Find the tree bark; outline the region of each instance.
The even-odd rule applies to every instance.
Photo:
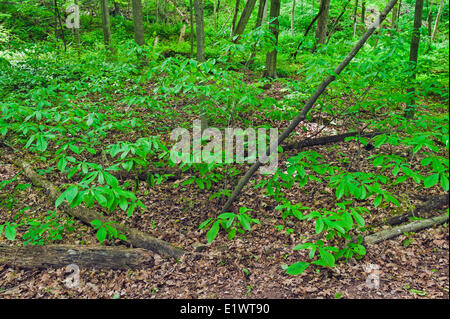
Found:
[[[197,61],[202,62],[206,61],[205,60],[205,42],[204,21],[203,4],[203,0],[194,0],[195,13],[196,27],[197,57]]]
[[[418,206],[413,210],[411,210],[401,215],[392,217],[387,220],[385,224],[397,225],[409,220],[409,217],[413,216],[418,217],[425,217],[423,213],[428,213],[433,210],[439,209],[449,204],[449,198],[448,194],[443,194],[433,197],[423,204]]]
[[[266,9],[266,1],[268,0],[259,0],[259,4],[258,11],[255,28],[257,28],[261,26],[263,21],[264,13],[264,9]]]
[[[411,223],[404,225],[392,228],[393,229],[384,230],[368,236],[364,237],[364,242],[367,244],[373,244],[381,242],[401,235],[406,232],[416,232],[416,231],[431,227],[435,225],[439,225],[444,223],[448,221],[450,215],[444,214],[439,216],[428,219],[415,221]]]
[[[38,246],[34,245],[20,246],[11,246],[0,244],[0,264],[5,264],[9,266],[31,269],[59,268],[74,264],[81,268],[112,269],[126,269],[149,268],[154,265],[154,260],[153,253],[147,250],[138,248],[133,249],[122,247],[107,247],[93,246],[71,245],[54,245]]]
[[[190,55],[191,59],[193,57],[194,47],[194,38],[195,34],[194,27],[193,8],[193,0],[190,0],[190,13],[189,11],[190,17],[190,29],[191,27],[190,34]]]
[[[235,31],[237,17],[239,9],[240,1],[241,0],[236,0],[233,16],[231,27],[231,37],[234,33],[234,29]]]
[[[414,27],[411,40],[409,61],[413,64],[414,71],[410,82],[414,82],[416,78],[415,69],[418,61],[418,57],[420,41],[420,29],[422,25],[422,20],[423,8],[424,0],[416,0],[414,20]],[[416,90],[412,87],[407,89],[407,93],[409,97],[409,103],[405,112],[405,116],[408,118],[413,118],[414,116],[415,100],[414,95]]]
[[[274,45],[276,46],[278,45],[279,25],[278,17],[280,14],[280,0],[271,0],[270,13],[270,20],[272,21],[269,28],[272,34],[274,35],[275,41]],[[277,50],[275,47],[273,50],[267,53],[266,58],[266,68],[265,75],[266,77],[275,78],[277,77]]]
[[[244,31],[256,3],[256,0],[248,0],[245,6],[238,23],[235,30],[234,31],[233,35],[242,35]],[[237,38],[236,37],[235,42],[239,39]]]
[[[357,36],[356,35],[357,23],[357,16],[358,4],[358,0],[355,0],[354,10],[353,15],[353,37]]]
[[[347,8],[351,1],[352,0],[348,0],[345,4],[341,12],[334,22],[331,28],[330,29],[327,39],[326,44],[328,44],[337,26],[337,25],[341,18],[344,14]]]
[[[295,14],[295,6],[296,0],[292,0],[292,4],[291,17],[291,37],[294,37],[294,30]]]
[[[327,29],[327,27],[329,15],[330,0],[321,0],[320,11],[321,13],[318,19],[315,38],[316,36],[316,42],[314,50],[315,51],[317,45],[320,44],[324,44],[326,39]]]
[[[377,26],[373,25],[366,32],[346,57],[336,68],[333,73],[324,80],[322,82],[307,102],[303,108],[286,129],[279,137],[276,143],[272,144],[266,154],[269,155],[278,150],[278,146],[282,144],[283,142],[306,116],[322,93],[323,93],[330,83],[332,83],[336,78],[353,59],[373,33],[375,32]],[[262,164],[258,159],[250,168],[246,173],[239,181],[232,193],[230,197],[222,208],[222,212],[227,212],[231,205],[240,194],[242,190],[254,174]],[[387,14],[391,11],[393,6],[397,3],[398,0],[390,0],[386,7],[383,10],[378,18],[381,24],[386,18]]]
[[[134,26],[134,31],[135,41],[138,45],[143,46],[145,43],[144,31],[143,26],[143,15],[142,8],[143,10],[142,1],[140,0],[132,0],[132,10]]]
[[[102,19],[102,23],[104,38],[104,43],[106,48],[110,50],[112,50],[111,43],[111,34],[110,21],[108,5],[108,0],[101,0]]]
[[[432,30],[431,42],[434,42],[437,31],[439,20],[442,13],[443,6],[444,4],[444,0],[441,0],[437,15],[434,25],[433,32]]]

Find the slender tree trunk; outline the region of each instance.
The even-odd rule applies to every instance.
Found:
[[[280,15],[280,0],[271,0],[270,11],[270,18],[271,22],[274,18],[276,18],[270,25],[270,32],[274,35],[275,41],[274,45],[276,46],[278,44],[279,26],[278,16]],[[272,78],[277,78],[277,50],[275,47],[272,51],[267,53],[266,58],[266,67],[265,76]]]
[[[104,41],[105,47],[111,51],[112,51],[111,42],[111,34],[110,21],[108,5],[108,0],[101,0],[102,20],[102,24],[104,37]]]
[[[344,14],[347,8],[351,1],[352,0],[348,0],[345,4],[341,12],[334,22],[332,26],[329,31],[327,39],[326,44],[328,44],[331,38],[331,37],[335,30],[337,26],[337,25],[341,18]]]
[[[423,9],[424,0],[416,0],[415,8],[414,23],[414,27],[411,41],[410,50],[410,56],[409,61],[413,64],[415,69],[418,61],[418,57],[420,41],[420,29],[422,25],[422,21]],[[408,96],[410,97],[409,102],[410,102],[405,113],[407,118],[414,118],[414,113],[415,99],[414,97],[415,91],[413,87],[407,89]],[[416,76],[414,71],[412,76],[411,83],[415,81]]]
[[[80,23],[79,28],[73,28],[75,29],[74,31],[76,44],[78,53],[78,57],[80,57],[80,48],[81,44],[80,37],[80,31],[81,25]],[[75,0],[75,5],[78,5],[78,0]]]
[[[356,35],[357,23],[357,14],[358,4],[358,0],[355,0],[355,3],[353,15],[353,37],[357,36]]]
[[[436,35],[438,27],[439,20],[442,13],[443,6],[444,4],[444,0],[441,0],[436,19],[434,25],[434,26],[431,37],[431,42],[434,42]]]
[[[234,11],[232,22],[231,29],[231,36],[233,36],[236,24],[237,17],[239,9],[240,1],[241,0],[236,0]]]
[[[340,64],[336,68],[333,73],[323,80],[314,93],[306,103],[303,108],[299,113],[292,121],[283,133],[279,136],[277,141],[271,144],[269,149],[266,154],[269,155],[277,151],[279,147],[283,142],[292,132],[298,125],[302,121],[306,118],[306,116],[317,100],[330,84],[336,79],[336,75],[339,75],[352,60],[375,31],[377,27],[371,26]],[[238,197],[243,189],[247,184],[257,170],[261,167],[262,163],[258,159],[250,168],[243,177],[242,176],[226,203],[222,208],[221,212],[228,212],[231,205]],[[385,9],[381,13],[378,20],[382,23],[398,0],[390,0]]]
[[[295,10],[295,6],[296,0],[292,0],[292,4],[291,19],[291,37],[294,37],[294,30]]]
[[[134,30],[135,40],[137,44],[141,46],[145,44],[145,41],[143,25],[143,14],[142,9],[143,9],[141,0],[132,0],[132,9],[134,25]]]
[[[248,0],[245,6],[240,18],[233,35],[242,35],[244,31],[256,3],[256,0]]]
[[[361,11],[361,22],[364,26],[365,24],[366,8],[366,0],[362,0]]]
[[[266,6],[266,4],[267,0],[259,0],[259,4],[257,18],[255,28],[261,27],[264,15],[264,9],[268,8]]]
[[[61,33],[61,38],[63,42],[65,52],[66,50],[67,52],[67,47],[65,38],[64,31],[62,23],[60,14],[57,0],[54,0],[55,12],[55,18],[60,27]],[[55,37],[56,35],[57,25],[56,27],[55,25]]]
[[[321,10],[319,8],[319,11],[308,26],[304,34],[303,39],[302,39],[297,47],[296,51],[295,51],[291,54],[291,58],[292,56],[295,61],[297,54],[299,51],[310,30],[321,14]]]
[[[314,50],[315,50],[317,45],[320,44],[324,44],[326,39],[327,27],[329,15],[330,0],[321,0],[320,10],[321,12],[320,17],[319,15],[316,31],[316,42]]]
[[[190,36],[190,45],[191,43],[190,50],[190,55],[191,59],[193,57],[194,47],[194,39],[195,33],[194,29],[193,8],[193,0],[190,0],[190,29],[191,27]]]
[[[398,30],[398,22],[397,24],[398,18],[398,5],[397,5],[393,8],[392,15],[392,27],[396,30]]]
[[[197,38],[196,36],[197,44],[197,59],[200,63],[205,61],[205,42],[204,23],[203,4],[203,0],[194,0],[196,26],[196,28]]]

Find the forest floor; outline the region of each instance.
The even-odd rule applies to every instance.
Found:
[[[207,244],[204,230],[198,230],[198,226],[207,218],[217,216],[222,203],[217,200],[208,200],[213,191],[201,190],[193,184],[175,187],[176,181],[163,183],[152,188],[142,182],[136,195],[148,207],[144,213],[136,212],[129,218],[121,211],[113,216],[116,220],[184,248],[186,253],[180,260],[166,259],[155,254],[155,263],[151,268],[132,270],[81,269],[79,288],[66,288],[64,280],[67,276],[65,269],[27,270],[0,264],[0,298],[248,298],[449,298],[449,233],[448,224],[401,236],[367,247],[367,255],[359,260],[352,259],[331,270],[312,266],[300,276],[288,276],[280,266],[307,259],[306,252],[293,250],[294,246],[309,238],[314,238],[314,223],[282,218],[280,212],[275,210],[276,202],[261,191],[248,185],[234,205],[234,210],[241,206],[253,209],[252,217],[259,219],[262,224],[252,226],[252,230],[229,241],[223,231],[211,244]],[[25,176],[19,174],[17,180],[5,187],[0,195],[0,224],[9,220],[13,210],[30,207],[23,213],[34,217],[43,216],[54,209],[54,204],[49,201],[42,189],[32,186]],[[375,171],[365,159],[377,150],[358,149],[357,143],[351,141],[308,148],[320,152],[328,163],[342,163],[344,158],[355,158],[358,151],[362,151],[360,165],[368,171]],[[331,190],[323,189],[313,182],[302,188],[291,188],[287,197],[301,200],[303,205],[313,208],[335,207],[335,197]],[[411,183],[399,185],[394,193],[411,205],[416,205],[439,193],[439,187],[420,189]],[[75,220],[73,233],[67,234],[58,243],[83,245],[98,244],[91,227]],[[366,225],[374,225],[393,214],[403,213],[405,209],[382,205],[377,208],[371,207],[371,214],[366,217]],[[14,156],[31,161],[35,170],[48,170],[52,163],[40,162],[24,150]],[[0,162],[0,181],[9,179],[19,173],[18,167]],[[46,171],[44,177],[57,185],[70,182],[61,174]],[[321,135],[328,135],[332,132],[343,133],[347,128],[342,124],[329,126]],[[275,85],[265,92],[278,99],[283,95],[279,86]],[[294,232],[289,235],[276,229],[277,225],[292,228]],[[283,158],[296,155],[297,149],[283,153]],[[107,240],[106,245],[121,245],[120,241]],[[388,226],[376,226],[367,228],[374,232]],[[446,211],[444,207],[429,214],[434,215]],[[123,136],[109,136],[111,140],[120,140]],[[265,177],[256,174],[254,178],[256,182]],[[12,152],[7,148],[1,148],[1,153]],[[0,238],[0,243],[9,243],[5,238]],[[135,136],[126,136],[130,140],[135,140]],[[170,128],[174,123],[166,123]]]

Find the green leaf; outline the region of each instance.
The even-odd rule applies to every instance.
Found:
[[[307,269],[310,264],[311,263],[300,261],[302,262],[298,262],[291,265],[286,269],[286,273],[290,275],[298,275],[302,273]]]
[[[448,191],[449,189],[449,181],[448,177],[443,174],[441,174],[440,177],[440,182],[442,187],[444,191]]]
[[[103,243],[106,238],[107,234],[106,228],[104,227],[100,227],[97,232],[96,236],[97,238],[100,243]]]
[[[356,223],[360,225],[362,227],[364,227],[365,223],[365,221],[359,213],[354,210],[352,210],[351,213]]]
[[[437,184],[439,180],[439,174],[437,173],[432,175],[431,175],[426,178],[425,178],[424,182],[424,186],[425,188],[429,188]]]
[[[321,233],[324,227],[324,223],[322,218],[318,218],[315,223],[315,233],[317,234]]]
[[[16,235],[16,227],[15,225],[8,224],[5,228],[5,236],[8,240],[13,241],[15,239]]]
[[[208,243],[210,243],[217,237],[219,229],[220,223],[219,221],[215,221],[211,228],[207,233],[206,236]]]
[[[325,265],[329,267],[333,267],[335,263],[335,259],[333,255],[325,249],[323,248],[319,248],[319,253],[324,264]]]

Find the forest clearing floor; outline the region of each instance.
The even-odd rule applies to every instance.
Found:
[[[283,219],[274,200],[264,195],[263,190],[248,185],[233,206],[236,213],[241,205],[253,209],[252,217],[260,220],[261,224],[252,226],[252,230],[229,241],[222,230],[212,244],[207,244],[204,230],[198,230],[199,225],[209,217],[217,216],[224,202],[208,199],[221,185],[214,185],[210,190],[200,189],[193,184],[173,187],[189,177],[188,172],[179,179],[151,187],[142,182],[135,194],[148,207],[143,213],[137,211],[130,217],[118,209],[114,219],[185,249],[186,253],[180,260],[165,259],[156,254],[154,267],[138,270],[117,270],[81,269],[79,288],[67,288],[64,282],[67,276],[65,269],[29,270],[0,265],[0,298],[240,298],[444,298],[449,299],[449,233],[448,224],[401,236],[367,247],[367,255],[360,260],[351,259],[348,263],[341,262],[333,270],[313,266],[300,276],[288,276],[281,266],[308,259],[306,251],[294,251],[293,247],[314,236],[314,223],[289,218]],[[17,174],[17,179],[0,191],[0,224],[11,220],[15,211],[33,217],[44,216],[55,208],[41,189],[34,186],[19,171],[17,167],[0,161],[0,181],[10,179]],[[440,194],[439,187],[425,189],[414,184],[403,183],[391,190],[401,201],[403,207],[397,208],[393,204],[380,205],[377,209],[369,205],[372,214],[366,216],[366,225],[373,225],[393,215],[404,213],[407,208],[420,204],[432,196]],[[346,165],[360,165],[359,170],[376,171],[365,159],[376,151],[361,148],[353,140],[324,146],[309,147],[324,156],[324,162]],[[302,188],[291,188],[287,193],[288,198],[301,200],[303,205],[313,208],[335,207],[335,198],[332,190],[321,187],[319,183],[312,182]],[[27,160],[50,181],[59,186],[70,182],[65,175],[49,170],[55,164],[39,161],[24,149],[13,156]],[[56,243],[85,245],[97,243],[94,230],[75,219],[72,232]],[[129,134],[110,134],[103,146],[122,139],[133,141],[140,137]],[[346,132],[345,123],[331,125],[320,136]],[[296,154],[299,150],[289,150],[279,158],[280,168],[285,165],[283,160]],[[280,87],[276,85],[266,92],[276,99],[281,98]],[[109,163],[104,158],[92,157],[106,167]],[[122,245],[120,241],[107,240],[105,245]],[[257,172],[252,185],[265,178]],[[388,226],[367,227],[372,233]],[[179,119],[193,119],[193,115],[181,114]],[[444,212],[446,207],[431,213],[432,216]],[[12,151],[0,145],[2,154]],[[293,232],[286,235],[285,228],[292,228]],[[10,243],[1,236],[0,243]],[[174,127],[174,123],[166,122],[167,127]],[[283,225],[283,230],[276,230],[277,225]],[[359,162],[354,159],[362,151]],[[180,100],[180,110],[186,102]],[[313,114],[313,118],[320,118],[321,114]],[[65,213],[57,211],[61,219]],[[406,152],[400,148],[394,152]],[[240,166],[241,174],[246,170]],[[142,110],[144,120],[146,111]]]

